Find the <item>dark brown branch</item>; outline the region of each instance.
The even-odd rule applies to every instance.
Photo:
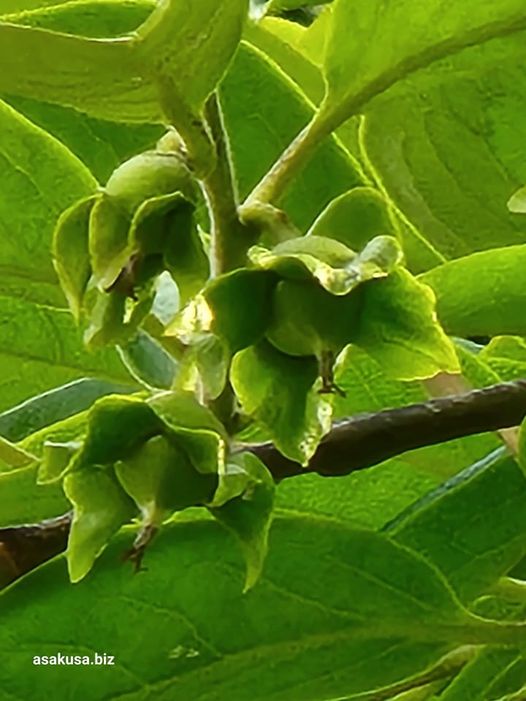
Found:
[[[271,443],[247,447],[264,462],[277,480],[303,474],[307,471],[326,476],[341,476],[367,468],[408,451],[471,435],[517,426],[526,415],[526,380],[519,380],[455,396],[440,398],[400,408],[386,410],[376,413],[359,415],[338,423],[319,445],[318,449],[307,468],[281,455]]]
[[[519,380],[456,396],[441,398],[400,408],[356,416],[338,423],[322,442],[307,469],[281,455],[271,443],[242,446],[238,449],[250,451],[263,461],[277,480],[312,472],[325,476],[342,476],[367,468],[408,451],[470,435],[494,431],[518,425],[526,415],[526,380]],[[34,526],[23,525],[0,529],[0,586],[28,571],[65,549],[71,516],[67,514]]]
[[[14,526],[0,529],[0,589],[12,581],[63,551],[66,547],[71,521],[71,514],[69,513],[53,519],[46,520],[39,524]]]

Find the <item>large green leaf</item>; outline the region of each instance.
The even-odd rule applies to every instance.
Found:
[[[526,233],[526,222],[523,217],[509,212],[506,205],[509,198],[526,179],[526,163],[515,147],[524,137],[524,93],[519,87],[524,81],[524,67],[521,60],[524,32],[465,51],[416,75],[385,99],[377,100],[368,107],[363,134],[363,143],[382,183],[396,203],[417,227],[424,239],[446,258],[457,258],[475,251],[524,242]],[[506,2],[493,6],[498,13]]]
[[[0,171],[2,175],[2,188],[0,196],[0,291],[5,294],[63,306],[63,296],[58,287],[50,256],[51,234],[56,220],[61,212],[75,201],[93,192],[97,184],[87,169],[60,144],[40,129],[33,125],[4,103],[0,102]]]
[[[262,578],[253,590],[242,597],[243,566],[231,541],[218,526],[207,522],[178,523],[162,533],[149,554],[148,571],[134,577],[118,560],[131,534],[122,535],[106,550],[96,571],[79,586],[66,586],[62,558],[49,564],[4,592],[0,605],[4,625],[0,632],[0,648],[12,650],[0,672],[2,701],[13,696],[25,698],[37,683],[40,695],[55,690],[56,677],[30,664],[33,655],[64,653],[92,655],[93,651],[107,650],[116,656],[113,668],[60,669],[61,694],[65,697],[79,694],[87,701],[109,694],[161,701],[178,697],[200,701],[245,701],[248,695],[256,701],[281,701],[300,696],[305,701],[317,701],[383,687],[426,668],[460,638],[480,642],[494,636],[496,630],[463,612],[436,571],[418,556],[380,536],[313,519],[279,519],[272,530],[269,559]],[[132,630],[156,641],[155,646],[137,646]],[[80,606],[84,611],[89,606],[90,616],[78,617],[73,631],[70,622]],[[47,623],[53,611],[53,631]],[[22,605],[30,597],[31,608]]]
[[[526,681],[526,664],[519,651],[512,649],[490,649],[481,652],[447,688],[440,697],[441,701],[486,701],[490,700],[508,701],[506,694],[511,694],[519,689]],[[520,697],[511,696],[510,701],[520,701]]]
[[[155,0],[133,0],[123,3],[118,0],[68,0],[64,2],[40,2],[39,6],[30,11],[14,12],[2,17],[2,21],[76,36],[104,39],[129,35],[139,27],[147,18],[155,7]]]
[[[49,5],[58,5],[62,2],[71,2],[71,0],[5,0],[2,4],[1,13],[2,15],[12,13],[31,10]]]
[[[0,24],[0,59],[3,69],[0,91],[72,107],[95,116],[123,121],[162,122],[162,111],[159,101],[159,78],[163,76],[170,81],[171,98],[185,116],[179,117],[186,123],[188,111],[199,109],[224,72],[237,46],[248,6],[247,0],[230,0],[218,7],[217,3],[205,0],[193,4],[191,9],[173,0],[164,0],[152,13],[136,33],[125,38],[98,40],[7,23]]]
[[[37,523],[45,519],[54,517],[69,511],[70,505],[63,493],[61,486],[56,484],[50,485],[37,485],[37,468],[33,465],[18,469],[0,473],[0,501],[2,506],[0,512],[0,527],[6,527],[23,523]]]
[[[98,120],[71,109],[10,95],[5,98],[18,111],[61,141],[85,163],[100,182],[105,182],[120,163],[137,153],[149,149],[162,134],[161,126],[141,125],[127,125]],[[115,0],[79,0],[75,2],[59,3],[55,1],[27,0],[34,6],[52,5],[53,7],[28,12],[8,19],[20,24],[77,35],[87,35],[94,37],[118,36],[135,30],[146,18],[155,5],[149,0],[136,0],[132,2],[122,3]]]
[[[153,338],[140,329],[137,334],[123,346],[119,346],[118,351],[124,364],[132,376],[148,388],[171,389],[179,369],[173,357]]]
[[[439,0],[431,0],[424,5],[415,0],[387,5],[380,0],[360,0],[350,3],[345,0],[336,0],[332,14],[332,31],[328,38],[325,61],[327,89],[324,120],[328,115],[339,124],[355,113],[369,100],[412,73],[461,50],[526,28],[526,11],[521,0],[504,0],[497,5],[489,0],[470,0],[461,4],[445,5]]]
[[[99,120],[71,109],[21,97],[5,96],[5,100],[20,113],[60,141],[85,164],[100,183],[105,183],[112,173],[120,164],[136,154],[152,148],[165,131],[161,125],[148,125],[120,124],[103,120]],[[102,6],[97,12],[96,17],[105,17]],[[119,5],[123,10],[128,5]]]
[[[268,17],[258,22],[252,22],[247,25],[244,36],[247,41],[268,55],[298,86],[313,103],[319,104],[324,94],[324,86],[323,77],[318,67],[302,53],[296,42],[297,34],[303,37],[304,31],[301,27],[288,21],[273,17]]]
[[[510,334],[515,335],[526,334],[526,321],[524,317],[525,290],[523,282],[523,272],[526,259],[526,246],[510,246],[510,247],[481,252],[439,266],[419,278],[433,289],[437,298],[437,312],[441,323],[447,332],[460,336],[477,336]]]
[[[470,601],[494,583],[522,558],[525,552],[526,512],[524,494],[526,479],[513,459],[505,457],[483,461],[433,493],[397,522],[389,530],[396,540],[416,550],[433,562],[445,575],[463,601]]]
[[[222,85],[224,107],[235,160],[241,196],[247,194],[301,127],[308,121],[312,111],[301,92],[271,63],[259,52],[244,44],[239,52]],[[112,124],[98,122],[64,109],[16,98],[13,103],[30,117],[52,132],[88,163],[101,180],[108,176],[110,161],[115,168],[115,155],[105,152],[110,148],[116,147],[121,158],[143,149],[153,141],[158,132],[138,132],[127,127],[119,130]],[[343,149],[331,140],[323,147],[291,189],[284,202],[288,212],[300,227],[307,226],[333,197],[361,182],[356,166]],[[79,2],[24,16],[19,21],[74,34],[83,32],[96,37],[126,33],[135,28],[151,9],[152,5],[148,0],[136,0],[124,4],[111,0],[94,0],[96,7],[90,2]],[[319,178],[320,168],[331,173],[331,178]],[[93,149],[92,132],[97,138],[97,148]],[[255,121],[251,116],[256,112],[262,116]],[[266,90],[256,89],[259,84],[265,84]],[[256,144],[259,151],[257,158],[253,151]],[[101,150],[101,141],[110,145]],[[276,112],[276,102],[284,106]]]
[[[333,200],[314,222],[308,233],[309,235],[324,236],[336,239],[353,249],[363,249],[372,238],[382,235],[396,236],[397,232],[392,219],[388,201],[376,189],[369,187],[357,187]]]
[[[8,297],[0,297],[0,315],[2,319],[0,326],[0,355],[4,376],[7,380],[0,399],[0,410],[10,408],[32,396],[87,375],[117,383],[130,382],[130,377],[113,349],[90,354],[83,346],[79,333],[69,312],[65,310],[59,310]]]
[[[99,398],[107,394],[126,393],[133,392],[136,388],[132,385],[122,384],[89,378],[83,378],[32,397],[26,401],[1,413],[0,418],[0,434],[12,441],[21,441],[32,433],[87,409]]]

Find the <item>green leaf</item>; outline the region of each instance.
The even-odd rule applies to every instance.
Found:
[[[151,149],[164,133],[163,125],[133,124],[125,124],[96,119],[69,108],[20,97],[6,95],[3,99],[19,113],[62,143],[78,158],[84,163],[99,183],[105,183],[118,166],[136,154]],[[84,23],[84,31],[87,17],[104,19],[106,7],[104,0],[95,0],[88,2],[75,0],[79,9],[86,8],[85,14],[78,13],[79,24]],[[122,10],[136,7],[111,0],[112,7]],[[69,1],[63,8],[74,7]],[[95,12],[92,3],[96,3]]]
[[[52,233],[56,220],[61,212],[80,199],[91,195],[97,184],[86,168],[61,144],[25,119],[4,103],[0,102],[0,128],[4,136],[0,150],[0,167],[2,174],[2,193],[0,197],[0,223],[2,231],[2,244],[0,254],[0,268],[1,272],[0,293],[27,298],[63,307],[63,297],[57,285],[57,280],[49,254]]]
[[[26,437],[18,445],[41,459],[43,458],[45,451],[47,445],[51,443],[58,445],[71,445],[75,443],[80,443],[85,437],[87,429],[88,416],[88,412],[83,411],[66,418],[47,425],[43,428],[32,433]]]
[[[0,24],[0,59],[5,70],[0,81],[0,91],[68,106],[95,116],[118,121],[158,122],[163,119],[159,103],[158,84],[160,77],[169,76],[174,90],[173,99],[182,106],[183,122],[188,119],[188,111],[198,111],[225,71],[239,41],[247,9],[247,0],[230,0],[218,9],[217,3],[203,0],[190,11],[174,0],[167,0],[155,8],[143,25],[132,35],[125,38],[98,40],[7,23]],[[14,60],[15,49],[18,57]]]
[[[524,138],[525,131],[521,116],[525,107],[524,94],[514,88],[524,80],[524,68],[518,59],[524,39],[522,33],[464,51],[417,74],[390,94],[370,104],[361,135],[366,152],[376,171],[377,178],[398,206],[416,227],[423,242],[427,242],[443,259],[463,257],[473,252],[521,243],[525,240],[526,220],[509,212],[505,204],[517,188],[526,181],[525,161],[515,151],[515,144]],[[412,269],[421,272],[439,263],[418,256],[411,261]],[[494,8],[498,13],[507,3]]]
[[[526,341],[522,338],[504,336],[491,339],[490,343],[481,350],[480,357],[492,370],[496,372],[502,381],[510,381],[524,378],[526,374]]]
[[[181,392],[165,392],[155,396],[148,401],[148,406],[163,423],[169,428],[175,442],[184,450],[195,470],[204,474],[216,474],[222,470],[224,465],[226,449],[226,434],[223,426],[210,409],[199,403],[193,394]]]
[[[105,182],[115,168],[126,159],[151,147],[162,134],[161,126],[123,125],[94,119],[73,110],[55,105],[9,95],[6,99],[15,109],[62,142],[85,163],[99,182]],[[15,23],[75,35],[88,35],[95,38],[124,35],[134,31],[147,17],[154,7],[154,3],[149,0],[139,0],[123,3],[117,0],[87,0],[60,3],[55,0],[26,0],[26,4],[42,8],[3,19]],[[20,8],[13,7],[10,11],[25,9],[20,1]]]
[[[324,94],[325,89],[322,75],[318,67],[302,53],[294,40],[297,32],[303,33],[303,29],[296,24],[274,17],[267,17],[257,22],[250,22],[245,29],[245,39],[258,49],[264,53],[288,75],[314,104],[319,104]]]
[[[137,76],[144,75],[144,67],[140,70],[137,60],[137,53],[130,50],[131,40],[109,40],[102,42],[87,38],[61,34],[45,30],[5,23],[0,25],[1,61],[5,70],[0,81],[0,91],[7,93],[65,105],[102,118],[130,121],[157,122],[160,118],[160,110],[155,100],[153,86],[150,81],[144,81],[144,85],[138,86],[132,83],[133,73]],[[140,100],[134,104],[135,96]]]
[[[79,201],[62,213],[58,220],[53,237],[53,257],[56,271],[62,288],[75,319],[79,321],[85,292],[91,275],[91,267],[89,255],[89,238],[88,240],[90,214],[95,203],[97,196],[92,196]]]
[[[157,436],[148,440],[130,457],[116,464],[115,471],[119,482],[141,511],[144,523],[158,527],[171,512],[194,506],[202,505],[209,501],[217,483],[216,477],[198,472],[193,466],[183,450],[175,443],[161,436]]]
[[[308,122],[313,114],[313,107],[293,82],[271,61],[260,51],[243,43],[220,87],[221,101],[231,148],[239,195],[242,200],[248,195],[298,133]],[[313,158],[299,174],[279,204],[287,213],[296,226],[302,231],[306,230],[318,215],[333,198],[362,183],[362,177],[356,164],[342,146],[335,139],[330,138],[320,146]],[[320,177],[320,173],[330,173],[330,177]]]
[[[225,341],[232,353],[255,343],[263,336],[269,322],[272,310],[271,297],[276,281],[274,274],[264,271],[240,269],[214,279],[181,313],[167,329],[167,336],[177,336],[184,343],[191,343],[195,335],[211,332]],[[254,314],[255,307],[259,313]]]
[[[51,5],[58,5],[62,2],[71,2],[71,0],[4,0],[2,8],[2,15],[12,13],[36,9]]]
[[[322,436],[330,430],[331,418],[331,405],[318,391],[317,383],[318,367],[314,358],[294,358],[279,352],[268,343],[264,342],[238,353],[234,358],[230,378],[236,394],[240,400],[244,412],[268,429],[278,450],[288,457],[306,466],[314,453]]]
[[[393,224],[391,211],[388,203],[378,190],[368,187],[360,187],[352,190],[333,200],[315,221],[308,232],[308,236],[325,236],[338,241],[353,249],[362,249],[374,237],[398,235]]]
[[[247,567],[244,592],[250,590],[257,582],[261,575],[268,550],[268,539],[274,503],[275,484],[272,475],[258,458],[249,453],[231,456],[224,473],[220,476],[219,485],[209,510],[216,519],[234,533],[240,541]],[[233,491],[230,485],[231,480],[234,485]]]
[[[404,269],[397,269],[386,278],[364,286],[363,297],[363,306],[360,327],[354,342],[361,347],[384,367],[393,378],[403,380],[421,379],[432,376],[441,371],[458,372],[459,366],[454,347],[437,322],[435,312],[435,298],[431,290],[419,282]]]
[[[89,255],[94,277],[94,282],[98,285],[100,290],[105,290],[111,287],[127,263],[130,256],[130,252],[127,245],[130,222],[125,213],[107,193],[100,194],[91,210],[89,222]]]
[[[151,74],[171,76],[177,97],[197,113],[222,77],[239,43],[248,9],[248,0],[227,0],[219,5],[213,0],[200,0],[190,6],[171,0],[164,0],[138,31],[139,40],[139,57],[151,66]]]
[[[4,466],[8,469],[14,469],[24,467],[34,462],[35,457],[26,451],[0,436],[0,471]]]
[[[378,535],[357,531],[317,519],[281,518],[274,522],[268,561],[259,584],[242,597],[243,565],[229,536],[214,522],[175,523],[160,534],[149,554],[148,571],[135,577],[118,561],[131,536],[124,534],[108,546],[92,576],[73,588],[65,582],[63,560],[55,560],[11,587],[0,597],[3,625],[0,630],[0,648],[16,644],[8,663],[0,668],[2,689],[26,698],[37,683],[41,693],[55,689],[55,680],[27,661],[26,645],[42,650],[63,640],[90,650],[113,647],[118,663],[107,675],[104,668],[86,667],[81,678],[75,669],[61,673],[61,694],[74,696],[82,691],[84,701],[94,701],[104,695],[142,694],[146,701],[173,699],[174,689],[181,698],[205,701],[212,691],[218,698],[245,701],[248,695],[256,701],[277,701],[297,697],[298,688],[304,701],[333,698],[378,689],[421,672],[464,638],[493,641],[495,630],[462,610],[440,575],[420,557]],[[155,639],[155,646],[138,648],[131,631],[140,629],[145,639]],[[71,618],[89,606],[90,617],[80,617],[72,634]],[[115,633],[115,603],[118,599],[120,625]],[[232,622],[224,613],[234,607],[237,614]],[[49,627],[50,613],[55,612],[53,630]],[[30,597],[32,608],[21,606]],[[273,674],[262,674],[272,664]],[[273,612],[272,626],[267,614]]]
[[[451,334],[463,337],[507,334],[521,335],[526,333],[526,326],[522,310],[525,298],[522,282],[522,272],[526,259],[526,246],[510,246],[510,247],[481,252],[444,264],[418,278],[433,289],[437,298],[437,312],[442,325]]]
[[[525,555],[526,512],[524,494],[526,482],[523,474],[513,459],[496,454],[470,467],[426,497],[403,517],[395,521],[388,531],[397,541],[419,552],[442,571],[462,601],[470,601],[483,593]]]
[[[46,0],[28,12],[24,11],[15,14],[13,10],[9,15],[3,16],[2,20],[21,25],[49,30],[54,32],[100,39],[104,39],[131,34],[145,21],[155,7],[155,3],[151,0],[132,0],[123,4],[117,0],[68,0],[64,2]]]
[[[192,337],[192,344],[185,349],[183,357],[178,366],[177,374],[173,388],[185,391],[197,391],[200,386],[207,398],[215,399],[220,396],[227,382],[231,359],[231,351],[224,340],[212,333],[196,334]]]
[[[369,100],[413,73],[440,59],[453,55],[469,47],[526,29],[526,18],[521,0],[505,0],[497,6],[486,0],[471,0],[466,4],[445,6],[438,0],[433,0],[424,6],[415,0],[386,7],[379,0],[352,2],[336,0],[333,7],[331,33],[328,40],[325,61],[327,88],[323,119],[331,119],[340,123],[357,112]]]
[[[76,460],[75,468],[79,469],[94,465],[99,466],[110,465],[131,455],[145,440],[163,432],[163,424],[153,409],[143,400],[134,396],[129,397],[114,395],[100,398],[90,410],[88,416],[88,428],[85,440]]]
[[[119,347],[118,352],[131,375],[148,388],[171,389],[179,369],[172,356],[151,336],[140,329],[137,334],[124,345]]]
[[[114,383],[130,383],[130,377],[114,352],[109,350],[90,354],[83,346],[79,333],[69,312],[33,304],[20,299],[0,297],[0,315],[3,322],[0,326],[0,358],[5,376],[9,378],[9,385],[4,386],[0,403],[1,410],[13,407],[28,398],[84,376],[89,375]],[[20,371],[22,362],[24,371]]]
[[[90,469],[78,470],[66,476],[64,482],[64,492],[74,507],[74,515],[69,536],[67,553],[69,574],[71,582],[76,583],[85,577],[92,567],[94,562],[110,539],[124,523],[129,522],[135,513],[135,508],[133,503],[116,480],[112,473],[94,467]]]
[[[525,435],[524,420],[521,424],[519,434],[518,453],[517,460],[518,458],[518,463],[522,471],[526,476],[526,439]]]
[[[368,242],[363,250],[357,254],[340,242],[329,238],[314,235],[289,240],[277,245],[270,251],[260,246],[251,247],[249,257],[253,264],[267,270],[272,270],[282,276],[292,279],[315,279],[325,290],[335,295],[346,295],[363,282],[387,276],[401,260],[401,252],[396,239],[386,236],[380,236]]]
[[[81,441],[72,441],[65,443],[58,443],[51,441],[45,441],[43,448],[43,454],[41,463],[39,467],[37,480],[39,484],[47,484],[59,481],[67,472],[72,465],[74,457],[82,446]]]
[[[55,517],[68,511],[70,506],[64,495],[61,485],[56,484],[46,485],[37,485],[37,466],[33,464],[19,469],[0,472],[0,502],[2,506],[0,513],[0,527],[9,527],[15,524],[24,524],[38,523],[46,519]]]
[[[471,436],[409,452],[368,469],[357,471],[343,478],[329,479],[311,474],[282,481],[279,485],[276,496],[278,508],[311,515],[322,515],[363,528],[379,529],[397,517],[403,510],[448,479],[498,448],[499,440],[492,434]],[[332,398],[334,419],[381,411],[387,407],[400,407],[427,400],[427,396],[420,381],[402,382],[394,380],[388,375],[389,369],[376,362],[357,346],[350,345],[338,358],[334,371],[334,383],[345,393],[345,397],[337,395]],[[257,437],[254,441],[269,440]]]
[[[492,699],[502,701],[513,701],[506,694],[516,692],[526,680],[526,667],[523,659],[518,651],[513,649],[495,649],[489,648],[480,652],[478,656],[470,663],[462,671],[451,683],[440,697],[441,701],[486,701]],[[520,700],[520,695],[516,700]]]
[[[312,103],[319,105],[323,99],[325,88],[321,67],[330,21],[330,7],[326,9],[309,28],[278,17],[267,16],[256,22],[249,23],[245,30],[245,38],[255,47],[264,53],[285,72]],[[351,162],[364,180],[367,180],[370,168],[361,151],[358,133],[360,121],[357,117],[345,123],[335,131],[338,140],[348,150]]]

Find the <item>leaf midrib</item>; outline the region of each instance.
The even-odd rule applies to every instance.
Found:
[[[491,632],[484,634],[483,628],[476,625],[468,626],[464,624],[452,625],[433,625],[431,634],[429,628],[409,627],[406,621],[401,620],[397,625],[377,632],[371,637],[370,623],[364,621],[361,628],[353,628],[352,632],[346,629],[328,633],[313,633],[301,636],[301,640],[288,640],[270,643],[231,653],[224,653],[220,659],[214,659],[200,667],[184,672],[176,673],[169,677],[161,679],[148,685],[148,692],[160,691],[167,686],[190,683],[204,675],[205,681],[209,684],[213,670],[233,666],[232,672],[228,673],[229,677],[250,665],[261,664],[267,661],[274,661],[287,656],[292,661],[299,652],[310,652],[314,653],[316,649],[371,639],[388,642],[397,641],[402,645],[413,642],[418,643],[427,643],[446,644],[450,642],[452,647],[469,637],[469,642],[480,643],[482,638],[489,643]],[[112,697],[107,701],[132,701],[136,692],[127,692]],[[466,630],[473,634],[466,637]],[[458,638],[454,635],[458,630]]]

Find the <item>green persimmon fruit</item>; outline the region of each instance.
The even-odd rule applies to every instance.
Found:
[[[319,359],[326,352],[339,353],[345,345],[352,342],[358,330],[362,306],[363,286],[359,286],[347,295],[337,296],[330,293],[313,281],[300,281],[284,280],[279,282],[274,292],[272,321],[266,335],[268,340],[279,350],[289,355],[296,356],[316,355]]]
[[[105,188],[105,192],[114,203],[119,205],[131,216],[144,201],[156,197],[180,191],[188,200],[194,200],[196,195],[196,187],[192,175],[180,156],[175,153],[162,153],[155,151],[148,151],[132,158],[120,165],[113,173],[109,179]]]

